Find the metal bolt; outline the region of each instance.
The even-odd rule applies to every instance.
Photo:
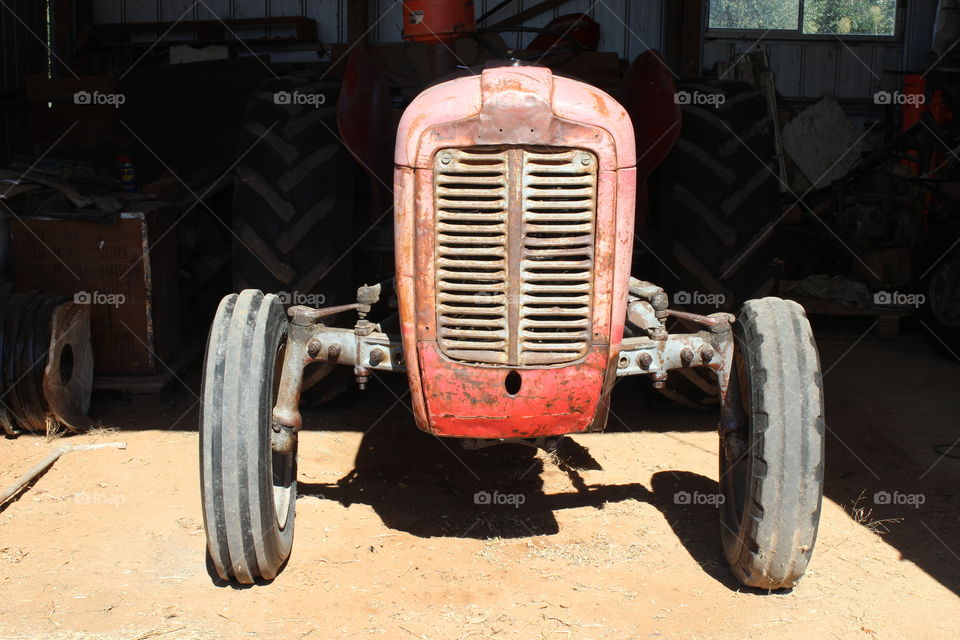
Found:
[[[665,386],[667,378],[667,373],[663,372],[660,372],[652,374],[653,382],[653,387],[656,389],[663,389]]]
[[[308,354],[311,358],[316,358],[320,352],[322,348],[322,344],[320,340],[315,338],[310,340],[307,346],[307,350]]]
[[[452,160],[452,155],[449,153],[444,153],[440,155],[440,162],[445,165],[451,164]]]
[[[356,380],[358,384],[358,387],[361,391],[366,389],[366,386],[369,379],[369,371],[364,367],[357,367],[355,370]]]
[[[686,347],[682,349],[680,355],[681,361],[684,366],[689,366],[694,358],[694,353],[690,348]]]
[[[370,352],[369,360],[371,365],[375,367],[385,360],[385,353],[380,349],[375,349]]]
[[[665,292],[661,291],[652,295],[649,301],[652,307],[657,311],[663,311],[669,307],[669,297]]]
[[[637,357],[637,363],[642,369],[647,370],[651,366],[653,358],[650,353],[642,352]]]
[[[327,354],[327,359],[332,362],[335,362],[339,357],[341,353],[341,349],[340,345],[336,344],[332,344],[328,347]]]
[[[709,363],[714,358],[715,354],[713,349],[705,345],[700,351],[701,359],[704,363]]]
[[[585,166],[589,166],[592,162],[592,157],[586,154],[585,154],[580,157],[581,164]]]
[[[629,364],[629,360],[626,356],[622,356],[621,358],[620,356],[618,363],[618,367],[622,369],[627,367]]]

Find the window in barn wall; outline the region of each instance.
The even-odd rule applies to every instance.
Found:
[[[805,0],[803,30],[804,34],[820,34],[890,36],[896,35],[897,0]]]
[[[709,28],[714,29],[760,30],[798,30],[800,15],[800,1],[784,2],[780,0],[710,0]]]
[[[709,29],[714,30],[747,31],[777,31],[777,35],[820,36],[827,35],[881,37],[892,37],[897,35],[897,14],[898,0],[795,0],[791,1],[775,0],[709,0]]]

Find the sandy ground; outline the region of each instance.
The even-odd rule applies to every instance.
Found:
[[[0,514],[0,637],[107,638],[567,638],[955,638],[960,615],[959,461],[937,458],[930,448],[958,434],[960,365],[936,358],[922,342],[820,340],[827,385],[829,440],[826,494],[817,549],[806,578],[791,592],[770,594],[741,589],[731,576],[720,552],[716,511],[712,504],[680,504],[679,491],[705,502],[716,493],[716,437],[710,428],[714,416],[664,406],[650,395],[645,381],[625,381],[617,391],[610,433],[569,438],[557,458],[514,446],[469,452],[416,431],[403,401],[403,379],[372,384],[364,397],[353,393],[322,410],[307,411],[309,430],[302,435],[296,543],[289,563],[273,583],[241,589],[218,583],[206,565],[198,487],[195,396],[185,387],[166,404],[144,408],[114,397],[98,397],[96,416],[108,430],[69,439],[72,443],[126,440],[127,449],[72,452]],[[54,446],[40,437],[0,442],[0,485],[5,485]],[[923,504],[875,505],[877,491],[923,496]],[[477,491],[518,497],[499,507],[474,504]]]

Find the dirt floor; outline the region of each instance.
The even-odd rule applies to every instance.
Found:
[[[850,333],[820,339],[828,406],[828,468],[820,537],[807,577],[791,592],[768,594],[739,588],[721,557],[715,507],[717,465],[713,415],[669,407],[652,396],[645,380],[629,380],[617,388],[610,433],[569,438],[556,457],[508,446],[473,453],[416,431],[406,406],[404,380],[373,381],[362,397],[354,391],[327,408],[307,411],[308,430],[302,435],[296,543],[288,565],[274,582],[238,590],[212,578],[205,556],[198,488],[195,371],[183,375],[186,386],[161,406],[145,407],[118,397],[98,396],[95,415],[106,429],[67,441],[76,443],[126,441],[127,449],[71,452],[0,515],[0,637],[105,638],[565,638],[955,638],[960,620],[960,506],[957,495],[960,461],[937,457],[932,447],[960,438],[960,365],[938,357],[920,338],[883,342]],[[9,482],[55,446],[39,436],[0,442],[0,487]],[[511,505],[476,505],[477,491],[506,496]],[[893,496],[886,506],[877,491]]]

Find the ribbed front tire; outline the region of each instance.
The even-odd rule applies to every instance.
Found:
[[[293,540],[296,491],[296,455],[274,454],[271,449],[271,417],[287,330],[286,316],[278,297],[253,290],[247,290],[223,299],[215,316],[208,342],[203,372],[202,411],[200,430],[201,493],[208,552],[217,573],[221,578],[244,584],[273,579],[289,556]]]
[[[724,499],[721,508],[721,534],[725,556],[734,574],[744,585],[766,589],[791,588],[802,578],[814,549],[821,509],[824,472],[824,409],[819,359],[812,331],[801,306],[793,302],[770,297],[746,302],[735,321],[735,371],[740,404],[746,422],[740,449],[732,437],[720,441],[720,485]]]

